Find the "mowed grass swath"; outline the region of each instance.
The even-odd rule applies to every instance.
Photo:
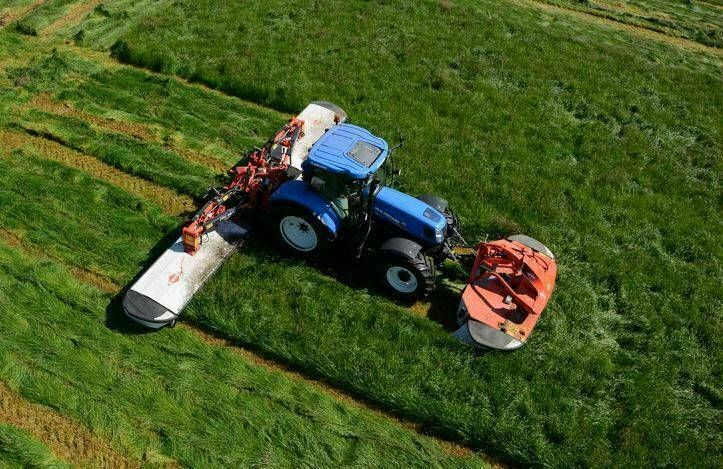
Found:
[[[461,214],[471,236],[497,236],[520,230],[545,241],[561,259],[560,281],[548,311],[526,349],[512,355],[475,355],[452,340],[438,325],[357,288],[349,288],[307,266],[285,260],[258,242],[228,264],[189,309],[188,317],[424,424],[428,430],[454,437],[511,461],[552,465],[638,463],[711,465],[720,458],[720,370],[714,357],[720,356],[720,235],[718,190],[720,167],[720,64],[714,56],[697,55],[559,16],[514,7],[501,12],[495,2],[404,2],[392,4],[349,2],[313,6],[275,2],[239,6],[210,2],[173,4],[130,1],[108,4],[65,33],[79,44],[112,51],[117,58],[160,71],[175,73],[292,113],[321,96],[345,107],[356,121],[389,138],[404,133],[407,143],[399,156],[407,192],[435,192],[448,198]],[[68,81],[12,79],[20,95],[42,89],[89,112],[110,117],[114,104],[129,118],[157,126],[156,113],[142,110],[143,87],[132,87],[134,73],[88,70],[89,79],[78,89]],[[13,110],[9,126],[22,132],[40,132],[140,175],[127,160],[104,157],[98,143],[109,137],[93,125],[90,133],[76,118],[29,110]],[[189,193],[197,190],[169,156],[141,175]],[[173,88],[172,80],[150,76],[152,102],[169,103],[163,95]],[[213,132],[213,144],[233,153],[241,148]],[[173,108],[177,115],[195,114],[191,100]],[[62,60],[79,66],[83,61],[65,56]],[[189,141],[203,140],[203,128]]]
[[[662,0],[636,0],[621,2],[608,1],[604,0],[595,2],[567,0],[533,0],[576,10],[628,24],[668,34],[674,37],[681,37],[719,48],[723,47],[723,5],[719,2],[690,1],[686,2],[670,2]]]
[[[352,405],[306,382],[252,363],[227,348],[205,342],[185,327],[159,334],[138,334],[114,307],[113,284],[124,285],[140,270],[156,243],[175,230],[178,221],[154,204],[57,162],[26,128],[23,116],[37,113],[25,107],[43,93],[75,93],[79,110],[85,82],[80,75],[54,75],[60,69],[75,73],[94,64],[68,53],[63,57],[38,43],[23,46],[17,37],[0,32],[3,53],[22,53],[27,63],[2,73],[0,105],[5,108],[0,155],[0,225],[5,241],[0,244],[0,310],[5,332],[0,339],[0,379],[27,399],[48,405],[105,438],[131,461],[154,465],[179,464],[202,467],[214,466],[283,465],[289,461],[300,461],[313,466],[368,466],[387,465],[416,466],[483,466],[483,462],[475,457],[455,458],[435,442],[356,405]],[[214,94],[179,85],[162,103],[147,102],[161,134],[175,132],[174,126],[164,127],[160,110],[173,114],[173,100],[182,96],[211,113]],[[94,138],[86,126],[71,126],[66,135],[84,143]],[[143,79],[151,76],[129,74],[121,89],[147,90]],[[249,121],[270,113],[251,108],[246,115]],[[28,66],[36,68],[30,80],[22,78]],[[103,96],[92,101],[99,112]],[[139,111],[134,118],[143,122],[144,114]],[[13,458],[25,457],[19,448]],[[59,139],[46,135],[51,144]],[[237,118],[244,114],[237,105]]]
[[[71,467],[61,461],[42,443],[26,432],[10,425],[0,423],[0,464],[6,468],[25,468],[29,467],[53,469],[63,469]]]

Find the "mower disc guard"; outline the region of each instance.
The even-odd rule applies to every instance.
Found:
[[[124,296],[123,303],[125,314],[133,320],[147,327],[157,329],[174,322],[193,296],[223,263],[237,248],[238,242],[248,235],[247,228],[231,221],[220,223],[216,230],[205,235],[203,249],[193,256],[184,251],[182,238],[178,238],[171,247],[166,250],[131,287]]]

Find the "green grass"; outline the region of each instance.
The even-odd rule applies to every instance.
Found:
[[[0,466],[4,468],[34,468],[57,469],[68,468],[69,465],[60,460],[42,443],[26,432],[10,425],[0,423]]]
[[[720,459],[720,372],[721,276],[720,259],[721,85],[719,60],[560,16],[492,2],[455,1],[445,7],[437,2],[340,2],[311,5],[276,1],[245,4],[179,1],[142,13],[140,3],[122,3],[81,25],[84,46],[109,49],[118,59],[166,73],[174,73],[287,112],[298,111],[309,100],[323,98],[344,106],[355,121],[391,139],[402,132],[408,143],[398,157],[405,171],[404,188],[416,193],[435,192],[448,198],[461,215],[470,237],[497,236],[520,230],[546,242],[561,259],[556,293],[527,348],[513,354],[474,354],[453,342],[438,325],[413,317],[373,295],[340,286],[305,267],[287,263],[268,251],[240,256],[232,261],[191,307],[188,316],[289,361],[441,432],[516,462],[565,466],[629,464],[711,465]]]
[[[652,0],[632,0],[620,1],[598,0],[540,0],[548,3],[590,13],[618,21],[693,40],[703,44],[719,48],[723,47],[723,11],[719,3],[716,7],[714,2]]]
[[[635,465],[714,466],[720,458],[721,350],[720,240],[721,104],[720,61],[564,17],[491,2],[342,2],[308,5],[302,2],[163,2],[121,1],[108,5],[70,32],[81,45],[108,50],[124,61],[188,78],[290,113],[313,99],[331,99],[348,110],[353,121],[391,139],[401,132],[408,139],[398,158],[404,169],[403,186],[412,193],[435,192],[449,198],[471,237],[498,236],[521,230],[547,243],[559,257],[560,271],[555,295],[526,348],[511,354],[477,354],[455,342],[439,324],[416,316],[364,289],[365,282],[350,281],[358,271],[340,273],[341,283],[314,268],[286,260],[259,240],[231,260],[188,309],[187,317],[422,424],[426,430],[454,438],[515,463],[556,466]],[[236,100],[201,91],[195,95],[175,81],[127,69],[97,70],[69,53],[59,53],[73,79],[57,80],[43,74],[45,60],[37,59],[29,81],[8,78],[4,107],[44,89],[96,115],[111,115],[117,108],[123,118],[169,128],[201,143],[207,134],[227,162],[253,139],[262,140],[282,116],[269,113],[255,132],[237,119],[226,133],[213,109],[230,109],[225,116],[245,115],[233,105]],[[99,209],[76,215],[66,246],[57,253],[67,262],[94,265],[119,281],[130,276],[173,222],[168,218],[147,226],[123,210],[114,221]],[[118,161],[102,156],[108,137],[73,120],[15,109],[1,118],[14,127],[38,126],[64,142],[139,175],[184,192],[197,191],[172,157],[154,158],[145,169],[131,166],[127,139],[118,139]],[[62,218],[32,216],[45,202],[57,210],[52,198],[71,189],[44,192],[47,199],[23,215],[10,210],[22,201],[26,184],[15,184],[2,219],[18,228],[30,222],[28,236],[39,245],[56,246]],[[126,263],[114,249],[131,230],[117,225],[126,216],[139,238]],[[142,152],[137,162],[154,155],[147,147],[129,146]]]
[[[65,14],[73,4],[78,3],[79,0],[50,0],[40,5],[28,14],[16,22],[15,27],[19,32],[31,35],[38,35],[40,31],[50,25]]]
[[[155,244],[175,229],[179,220],[162,213],[157,206],[67,167],[41,159],[38,151],[29,145],[10,154],[0,145],[0,228],[19,234],[35,251],[46,252],[51,259],[35,259],[0,244],[0,316],[7,331],[0,339],[0,379],[29,399],[40,402],[87,425],[97,435],[107,438],[120,452],[154,463],[170,457],[188,466],[287,466],[292,462],[316,466],[482,466],[478,458],[453,459],[437,443],[367,411],[348,404],[308,384],[255,365],[225,349],[206,345],[185,329],[166,330],[159,334],[142,334],[125,320],[110,296],[78,281],[69,274],[68,267],[83,268],[123,285],[144,266]],[[74,55],[54,53],[20,40],[18,36],[0,33],[0,50],[26,55],[33,68],[27,80],[24,65],[3,71],[0,81],[0,105],[4,110],[2,127],[21,129],[26,117],[36,117],[51,128],[62,123],[51,116],[20,110],[40,92],[62,94],[87,112],[107,110],[109,95],[91,91],[98,89],[127,95],[111,103],[114,110],[126,110],[135,120],[158,126],[164,132],[175,132],[191,123],[176,120],[186,103],[194,104],[196,118],[232,115],[225,130],[201,138],[223,147],[225,140],[256,138],[246,130],[271,125],[265,120],[281,116],[214,93],[126,70],[99,72],[90,62]],[[97,137],[82,125],[67,126],[67,135],[83,144]],[[160,87],[166,90],[164,100],[141,99]],[[120,86],[100,86],[120,79]],[[59,79],[57,69],[70,71]]]
[[[287,466],[291,460],[314,466],[435,466],[482,465],[476,458],[454,459],[444,453],[437,444],[373,414],[330,397],[307,384],[251,364],[226,349],[206,345],[184,329],[167,330],[159,334],[137,333],[115,308],[108,309],[110,297],[73,278],[61,263],[32,259],[0,244],[0,314],[7,331],[0,339],[0,379],[34,401],[41,402],[81,422],[134,458],[157,459],[169,456],[187,466]],[[119,244],[123,232],[135,233],[139,245],[162,236],[166,230],[154,214],[128,208],[145,204],[117,189],[62,166],[37,159],[25,152],[0,159],[0,193],[3,209],[2,226],[12,228],[25,219],[30,241],[46,247],[55,257],[76,263],[106,257],[97,248],[107,242]],[[94,201],[85,218],[89,223],[102,223],[107,229],[106,240],[88,239],[83,231],[63,232],[60,223],[73,227],[75,222],[56,210],[57,195]],[[8,215],[19,201],[35,193],[36,201],[18,220]],[[121,256],[121,250],[104,261],[122,271],[134,267],[134,259]],[[44,218],[48,226],[35,227],[31,218]],[[31,233],[46,233],[46,239],[33,239]],[[65,234],[66,241],[55,239],[54,233]],[[63,250],[64,244],[73,246],[73,254]]]

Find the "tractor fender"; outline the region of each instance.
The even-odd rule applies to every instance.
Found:
[[[417,199],[422,201],[438,211],[443,214],[445,213],[449,205],[448,201],[438,196],[430,194],[424,194],[416,197]]]
[[[338,231],[341,225],[342,221],[339,215],[333,208],[330,203],[308,186],[307,182],[300,180],[292,180],[284,183],[274,191],[270,198],[272,210],[274,205],[282,203],[297,205],[311,212],[329,231],[332,237],[336,237]]]
[[[409,259],[415,259],[419,254],[422,249],[421,245],[411,240],[404,238],[390,238],[383,243],[379,250],[381,252],[389,254],[396,254]]]

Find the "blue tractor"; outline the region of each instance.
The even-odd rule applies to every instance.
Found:
[[[229,170],[230,182],[223,187],[211,189],[207,202],[183,229],[182,235],[125,293],[123,303],[126,315],[151,329],[174,324],[178,316],[199,288],[236,249],[251,227],[261,225],[266,227],[284,250],[294,255],[313,259],[327,255],[373,258],[377,277],[387,291],[397,297],[410,300],[426,296],[434,287],[437,268],[448,258],[459,260],[452,248],[467,245],[459,233],[458,221],[445,200],[434,196],[413,197],[390,187],[398,172],[394,169],[388,144],[365,129],[347,123],[344,111],[331,103],[315,101],[289,122],[261,147],[253,150]],[[474,249],[472,269],[455,314],[459,328],[453,335],[465,342],[494,349],[511,350],[518,348],[527,340],[552,292],[556,274],[555,258],[547,246],[527,236],[515,235],[502,240],[480,243]]]
[[[387,142],[365,129],[348,123],[338,123],[327,130],[314,142],[300,166],[301,174],[277,187],[270,196],[271,230],[285,251],[301,257],[316,258],[325,254],[345,251],[358,258],[364,255],[374,255],[376,275],[386,290],[397,298],[411,299],[426,296],[435,286],[435,268],[452,254],[452,243],[461,241],[456,218],[445,200],[434,196],[414,197],[396,190],[389,186],[398,172],[392,165],[391,151]]]
[[[124,297],[124,307],[127,315],[139,323],[156,328],[173,323],[194,294],[236,248],[251,226],[262,225],[268,228],[284,250],[294,255],[314,259],[326,254],[342,255],[342,251],[355,258],[374,256],[376,274],[384,287],[396,297],[411,299],[426,296],[435,286],[435,270],[447,257],[453,257],[452,246],[461,242],[456,219],[444,199],[432,196],[413,197],[389,187],[398,172],[392,168],[390,157],[392,150],[385,141],[360,127],[346,123],[346,113],[335,105],[325,102],[313,102],[289,122],[261,148],[256,148],[229,170],[230,182],[222,187],[210,189],[207,201],[183,229],[182,235],[131,287]]]

